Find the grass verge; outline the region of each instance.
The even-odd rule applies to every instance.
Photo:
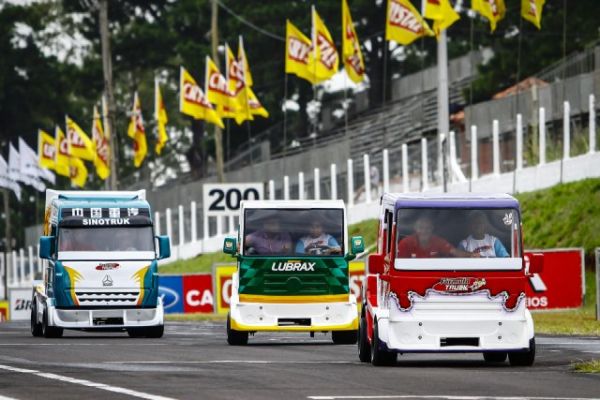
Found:
[[[571,365],[572,370],[576,372],[583,373],[591,373],[600,374],[600,359],[598,359],[594,360],[574,363]]]

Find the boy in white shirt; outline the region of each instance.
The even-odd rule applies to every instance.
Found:
[[[496,237],[485,233],[487,226],[487,222],[485,214],[480,211],[474,211],[469,218],[469,225],[471,234],[465,239],[460,242],[458,247],[462,250],[478,254],[481,257],[509,257],[508,253],[501,241]]]
[[[341,254],[341,247],[335,238],[331,235],[324,233],[322,225],[320,221],[312,221],[310,225],[309,235],[304,236],[299,239],[296,245],[296,249],[295,250],[296,254],[319,255],[324,255]]]

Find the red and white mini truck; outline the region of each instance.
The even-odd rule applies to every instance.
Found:
[[[486,362],[504,362],[508,356],[511,365],[530,366],[535,360],[535,342],[533,321],[525,300],[525,289],[530,275],[541,272],[543,265],[543,254],[523,254],[519,201],[509,195],[451,194],[384,194],[381,199],[377,253],[370,255],[363,287],[363,304],[359,330],[358,353],[361,361],[379,365],[394,364],[397,353],[420,352],[481,352]]]

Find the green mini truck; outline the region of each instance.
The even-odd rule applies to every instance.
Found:
[[[337,344],[354,344],[357,339],[358,317],[356,299],[349,290],[349,262],[365,249],[362,237],[353,237],[348,248],[346,208],[341,200],[290,200],[286,201],[242,201],[238,237],[227,237],[222,250],[238,259],[238,269],[233,276],[232,293],[227,321],[227,336],[229,345],[246,345],[250,333],[265,331],[302,331],[311,333],[332,331],[332,341]]]

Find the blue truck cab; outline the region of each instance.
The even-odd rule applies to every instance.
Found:
[[[150,204],[145,200],[145,191],[120,192],[112,191],[58,191],[47,189],[44,232],[40,239],[39,254],[44,261],[43,281],[34,281],[31,320],[32,336],[61,337],[64,329],[126,331],[132,337],[162,337],[164,329],[164,314],[162,301],[158,294],[157,260],[170,257],[170,245],[168,236],[155,236]]]

